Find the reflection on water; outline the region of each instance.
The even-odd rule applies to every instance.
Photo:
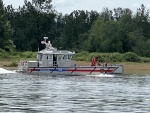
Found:
[[[58,76],[54,77],[48,76],[44,76],[12,74],[6,74],[4,75],[0,75],[0,112],[4,112],[15,113],[13,112],[22,113],[68,113],[74,112],[79,113],[123,113],[127,112],[134,113],[132,112],[141,113],[146,113],[150,112],[150,92],[149,88],[150,84],[150,76],[144,75],[135,75],[107,77],[79,76]]]

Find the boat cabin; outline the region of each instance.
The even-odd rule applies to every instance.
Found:
[[[60,67],[68,67],[75,66],[75,64],[73,60],[72,61],[72,56],[76,53],[74,52],[63,50],[57,50],[56,48],[52,47],[52,45],[49,40],[47,44],[46,41],[42,41],[44,42],[42,43],[46,45],[46,48],[43,50],[38,52],[37,54],[37,58],[38,66],[41,67],[53,67],[51,66]]]
[[[39,67],[49,67],[53,66],[62,67],[66,67],[75,66],[75,64],[73,60],[72,59],[73,54],[75,54],[75,53],[68,51],[62,51],[58,50],[60,51],[50,51],[38,52],[37,56],[37,60],[39,64]]]

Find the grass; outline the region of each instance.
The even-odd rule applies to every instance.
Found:
[[[140,63],[126,62],[124,62],[119,64],[122,64],[124,67],[124,73],[127,74],[150,74],[150,63]]]
[[[116,64],[122,64],[124,67],[124,74],[150,74],[150,63],[142,63],[128,62],[121,62],[117,63],[113,63]],[[0,62],[0,67],[4,67],[6,69],[17,69],[17,67],[8,67],[7,65],[11,64],[13,62],[9,59],[1,59]],[[81,61],[76,61],[76,64],[80,66],[87,65],[91,65],[91,62]]]

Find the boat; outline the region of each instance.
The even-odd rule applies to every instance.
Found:
[[[84,66],[77,66],[74,60],[72,60],[72,58],[75,53],[67,50],[58,50],[57,48],[53,47],[51,43],[48,39],[48,37],[44,37],[44,41],[41,41],[42,44],[45,44],[45,49],[42,50],[37,52],[37,57],[35,61],[30,61],[24,60],[20,61],[18,67],[17,72],[26,73],[30,75],[36,75],[34,74],[43,75],[91,75],[106,74],[123,74],[124,70],[123,65],[117,64],[110,64],[100,65],[96,64],[96,63],[95,59],[92,59],[92,65]],[[94,62],[94,66],[93,64]]]

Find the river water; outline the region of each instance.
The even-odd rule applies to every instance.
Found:
[[[10,113],[150,113],[150,75],[119,75],[107,77],[93,76],[55,76],[55,77],[44,75],[45,76],[39,75],[26,75],[15,73],[6,73],[4,74],[0,74],[0,112],[5,113],[9,112]]]

